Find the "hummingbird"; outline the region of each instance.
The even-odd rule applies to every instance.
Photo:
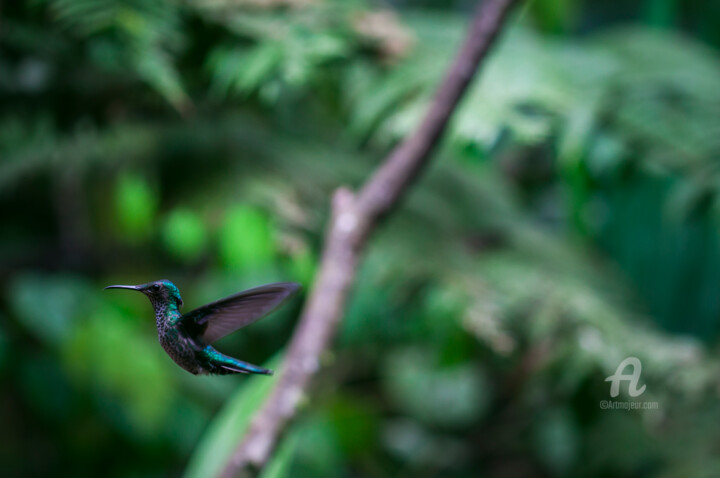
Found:
[[[181,314],[179,310],[183,303],[178,287],[169,280],[160,280],[139,285],[110,285],[104,289],[128,289],[141,292],[149,298],[154,310],[159,342],[168,355],[181,367],[193,374],[214,374],[221,375],[238,373],[272,375],[273,371],[224,355],[210,345],[225,336],[262,318],[289,298],[301,288],[299,284],[289,282],[273,283],[261,286],[238,293],[197,308],[185,314]]]

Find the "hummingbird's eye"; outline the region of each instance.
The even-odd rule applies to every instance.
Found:
[[[151,290],[154,292],[156,292],[160,290],[160,286],[157,284],[153,284],[155,285],[151,286]]]

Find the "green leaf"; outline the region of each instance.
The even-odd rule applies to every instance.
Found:
[[[176,209],[171,212],[164,223],[163,230],[163,240],[170,252],[174,255],[184,260],[191,261],[196,259],[201,255],[207,244],[207,234],[205,226],[199,216],[190,210],[180,209]]]
[[[182,112],[187,111],[190,106],[190,100],[182,84],[180,76],[171,61],[169,55],[158,48],[145,45],[141,45],[135,61],[135,67],[139,75],[170,103],[178,110]]]
[[[107,305],[97,307],[73,327],[69,337],[61,343],[59,354],[66,369],[74,379],[84,387],[93,387],[100,392],[104,410],[110,411],[109,419],[115,426],[128,434],[146,439],[155,435],[165,426],[173,400],[174,393],[171,375],[168,374],[168,369],[174,366],[157,345],[157,340],[145,334],[145,328],[139,323],[128,320],[130,314]]]
[[[68,275],[54,276],[31,273],[26,273],[16,277],[10,286],[10,304],[13,311],[23,324],[35,335],[50,345],[56,346],[67,340],[71,333],[75,322],[91,309],[94,302],[88,286],[84,281]]]
[[[262,478],[282,478],[289,477],[299,440],[299,433],[294,427],[281,441],[272,457],[270,461],[264,469],[260,476]]]
[[[245,270],[266,267],[272,264],[275,254],[273,234],[269,219],[262,211],[246,206],[237,206],[229,211],[225,218],[220,234],[220,257],[224,265],[230,269],[236,269]]]
[[[248,94],[259,89],[270,82],[275,77],[282,66],[283,58],[283,52],[281,44],[274,42],[265,42],[249,50],[245,49],[221,47],[212,52],[208,64],[213,80],[212,88],[217,94],[222,95],[233,93]]]
[[[538,458],[543,463],[551,470],[555,476],[565,476],[577,457],[579,450],[578,443],[581,442],[575,419],[568,409],[561,408],[547,410],[536,419],[534,434],[534,444]]]
[[[290,273],[293,279],[303,284],[307,284],[311,283],[317,267],[317,262],[311,251],[307,248],[303,247],[302,249],[293,254],[290,259]]]
[[[433,357],[421,349],[408,348],[390,355],[385,369],[387,373],[384,384],[389,394],[401,409],[427,423],[451,426],[465,426],[480,417],[485,411],[490,400],[490,389],[487,381],[472,364],[463,364],[450,367],[438,367]]]
[[[128,239],[135,240],[147,237],[152,232],[157,208],[157,197],[145,178],[132,174],[126,174],[119,179],[115,192],[115,202],[121,231]]]
[[[234,449],[245,433],[255,412],[264,402],[271,392],[276,382],[276,378],[259,375],[251,375],[245,379],[243,384],[233,396],[228,400],[223,408],[217,415],[202,438],[191,458],[185,473],[185,478],[201,478],[218,475],[231,456]],[[267,366],[275,369],[281,362],[281,357],[275,357]]]

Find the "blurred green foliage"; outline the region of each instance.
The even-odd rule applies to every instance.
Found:
[[[222,470],[225,463],[230,459],[236,443],[240,440],[247,429],[253,413],[257,410],[273,389],[274,381],[264,380],[258,376],[252,376],[247,379],[247,384],[239,389],[233,396],[229,398],[223,410],[219,413],[206,433],[185,473],[186,478],[200,478],[206,476],[217,476]],[[280,361],[274,359],[268,366],[276,368]],[[272,476],[273,472],[267,471],[268,476]]]
[[[720,474],[716,450],[720,361],[714,356],[720,331],[719,167],[720,141],[720,8],[700,0],[538,1],[519,12],[456,114],[432,166],[394,216],[379,229],[365,259],[336,345],[303,412],[284,438],[264,476],[700,477]],[[0,460],[3,476],[71,475],[76,476],[212,476],[221,466],[276,379],[265,377],[194,377],[175,366],[158,345],[146,298],[102,289],[103,285],[169,278],[179,285],[188,309],[263,282],[292,279],[312,287],[332,190],[339,185],[358,186],[390,148],[416,126],[464,31],[469,4],[463,1],[394,2],[397,12],[370,0],[241,0],[235,1],[43,0],[3,4],[0,22],[0,276]],[[218,343],[223,352],[277,368],[303,300],[298,300],[273,316]],[[660,410],[600,410],[599,401],[610,399],[607,378],[628,355],[642,359],[643,401],[658,401]]]
[[[117,216],[120,224],[117,233],[126,236],[130,239],[139,240],[151,234],[155,228],[156,220],[155,216],[157,207],[156,203],[157,197],[143,178],[127,175],[119,178],[115,195],[116,199]]]
[[[168,250],[179,258],[188,261],[196,260],[203,252],[206,247],[208,242],[206,229],[201,218],[191,210],[181,209],[176,209],[168,214],[163,227],[163,240]]]

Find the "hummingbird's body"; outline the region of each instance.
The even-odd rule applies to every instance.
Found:
[[[154,282],[135,286],[109,286],[105,288],[123,288],[137,290],[148,296],[154,308],[159,341],[162,347],[173,360],[184,369],[194,374],[212,374],[249,373],[272,374],[272,371],[225,355],[213,348],[210,344],[222,337],[261,318],[279,305],[299,289],[299,285],[292,283],[275,283],[248,290],[206,305],[182,315],[179,310],[183,303],[178,288],[167,279]]]

